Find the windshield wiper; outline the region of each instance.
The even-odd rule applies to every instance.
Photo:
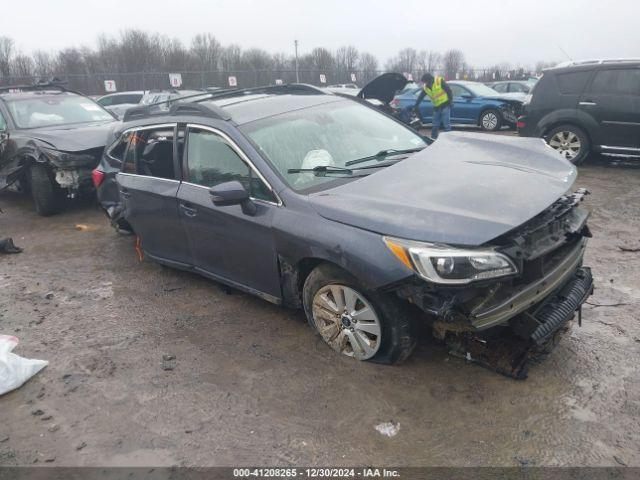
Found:
[[[382,160],[389,156],[394,155],[409,153],[413,153],[421,150],[426,147],[416,147],[418,148],[404,149],[386,149],[380,151],[374,155],[364,157],[348,161],[344,164],[347,166],[363,163],[370,160]]]
[[[321,165],[311,168],[300,168],[288,169],[287,171],[289,174],[298,173],[310,172],[319,177],[325,176],[330,173],[342,173],[352,175],[354,170],[346,168],[337,166],[329,165]]]

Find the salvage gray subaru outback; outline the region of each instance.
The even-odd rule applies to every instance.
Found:
[[[145,254],[156,262],[198,273],[274,303],[303,308],[310,324],[334,351],[361,360],[394,363],[406,359],[414,347],[418,322],[429,322],[436,337],[457,346],[458,352],[510,375],[521,376],[529,352],[549,346],[594,289],[590,269],[581,265],[589,231],[586,222],[588,213],[578,206],[586,191],[571,192],[577,169],[538,139],[511,138],[467,133],[447,133],[434,143],[360,99],[342,97],[300,84],[247,90],[222,91],[174,103],[168,111],[148,106],[129,109],[93,176],[101,203],[117,229],[133,229]],[[505,361],[501,356],[505,337],[515,341]]]

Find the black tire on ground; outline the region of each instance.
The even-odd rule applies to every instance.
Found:
[[[582,164],[590,153],[590,140],[584,130],[572,124],[562,124],[549,131],[544,137],[546,142],[553,148],[561,153],[563,152],[551,144],[551,141],[555,135],[561,132],[565,132],[568,134],[574,134],[580,139],[580,149],[577,155],[572,158],[568,158],[564,155],[566,159],[575,165],[579,165]]]
[[[47,216],[55,214],[59,212],[64,208],[65,202],[65,195],[64,191],[55,181],[53,174],[45,165],[37,164],[32,164],[28,173],[30,191],[37,213],[43,216]]]
[[[503,121],[501,113],[496,109],[487,109],[482,112],[479,118],[479,125],[482,130],[487,131],[496,131],[500,129]]]
[[[385,294],[367,291],[356,278],[336,266],[328,264],[321,264],[312,271],[305,281],[303,289],[303,306],[308,321],[312,328],[319,334],[312,312],[312,305],[315,294],[322,288],[330,284],[342,285],[353,289],[366,298],[375,311],[381,324],[381,342],[377,353],[367,361],[385,364],[398,364],[407,359],[415,347],[416,341],[412,318],[408,305],[392,294]]]

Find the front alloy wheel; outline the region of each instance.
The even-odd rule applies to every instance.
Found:
[[[381,325],[375,310],[362,294],[351,288],[343,285],[332,284],[324,287],[317,292],[313,300],[313,317],[317,330],[326,342],[337,352],[361,360],[371,359],[377,352],[381,343]]]
[[[580,151],[581,147],[581,141],[577,134],[571,131],[558,131],[549,139],[549,145],[561,154],[566,159],[570,161],[576,158]]]
[[[495,131],[500,129],[501,125],[501,118],[500,114],[497,110],[491,109],[482,113],[480,120],[480,125],[482,130],[489,131]]]

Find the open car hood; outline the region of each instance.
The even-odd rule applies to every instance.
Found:
[[[377,99],[387,105],[394,97],[396,92],[404,88],[408,82],[404,75],[397,73],[384,73],[366,84],[360,91],[357,96],[364,99]]]
[[[523,224],[548,207],[571,188],[577,175],[575,167],[538,139],[491,136],[484,134],[447,132],[441,134],[436,142],[406,159],[373,174],[325,191],[310,195],[309,200],[319,214],[327,219],[386,235],[422,241],[471,246],[481,245]]]

